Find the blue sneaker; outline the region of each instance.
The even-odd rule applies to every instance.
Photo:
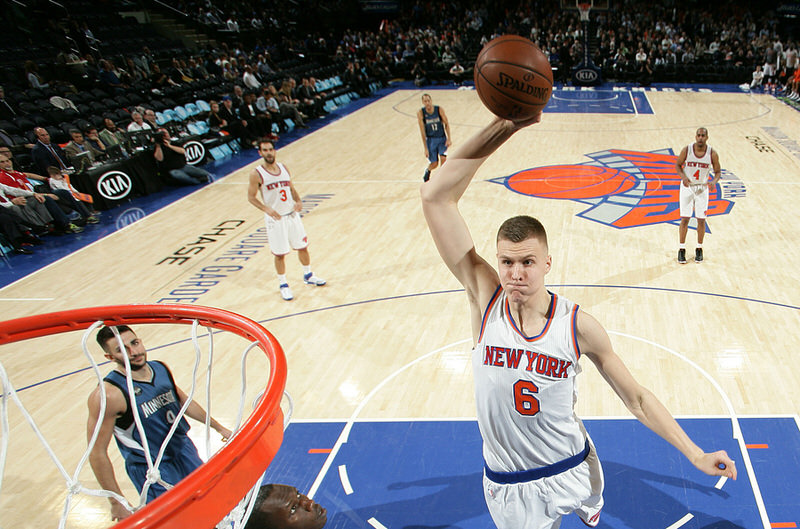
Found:
[[[305,284],[317,286],[322,286],[326,284],[325,280],[316,276],[313,272],[311,273],[305,274],[303,279]]]

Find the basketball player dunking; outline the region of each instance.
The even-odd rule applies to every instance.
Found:
[[[533,528],[556,529],[562,516],[575,511],[588,526],[598,525],[604,484],[601,466],[593,444],[581,422],[573,413],[580,357],[589,358],[635,417],[682,452],[697,468],[708,474],[737,478],[734,463],[723,450],[707,454],[693,442],[656,397],[636,381],[614,350],[607,334],[599,322],[570,301],[546,290],[544,280],[552,265],[545,229],[538,220],[524,215],[504,221],[497,236],[497,271],[477,253],[466,223],[459,212],[458,203],[481,164],[518,130],[541,119],[541,112],[523,123],[497,118],[458,149],[436,177],[421,186],[423,211],[434,241],[445,264],[465,288],[469,302],[474,346],[472,354],[478,422],[483,441],[484,472],[484,494],[491,516],[499,529]]]
[[[697,244],[695,252],[695,262],[703,262],[703,243],[710,190],[714,189],[721,176],[721,170],[718,155],[707,143],[708,133],[706,128],[701,127],[696,130],[696,142],[683,148],[676,161],[676,170],[682,181],[679,197],[680,203],[680,214],[678,263],[686,264],[686,240],[689,221],[693,213],[697,220]],[[714,177],[709,183],[708,177],[713,167]]]
[[[445,163],[447,155],[447,148],[451,145],[449,121],[442,107],[433,105],[431,95],[423,94],[422,99],[423,106],[418,112],[418,120],[426,157],[430,163],[426,169],[422,181],[428,181],[432,170]]]

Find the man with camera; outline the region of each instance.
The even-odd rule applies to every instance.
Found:
[[[201,168],[193,166],[187,163],[184,149],[171,143],[168,131],[164,129],[159,129],[153,133],[154,150],[153,154],[161,174],[183,184],[187,184],[194,185],[210,181],[210,174]]]

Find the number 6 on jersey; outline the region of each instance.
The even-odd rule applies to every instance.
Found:
[[[532,395],[538,393],[538,387],[530,381],[526,380],[518,380],[514,385],[514,396],[515,408],[521,415],[528,416],[535,416],[539,411],[539,400]]]

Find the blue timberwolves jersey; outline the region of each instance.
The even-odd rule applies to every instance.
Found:
[[[147,361],[152,373],[151,381],[133,381],[135,400],[143,426],[152,460],[156,458],[160,448],[181,408],[174,381],[170,371],[163,363],[156,361]],[[126,461],[146,461],[140,436],[135,424],[125,375],[117,371],[112,371],[103,379],[121,390],[127,402],[126,412],[116,420],[114,434],[118,447]],[[185,418],[182,418],[164,454],[165,459],[177,457],[186,439],[189,425]]]
[[[425,126],[425,130],[426,138],[445,137],[445,133],[444,126],[441,120],[438,106],[434,106],[432,114],[427,113],[424,107],[422,109],[422,113]]]

